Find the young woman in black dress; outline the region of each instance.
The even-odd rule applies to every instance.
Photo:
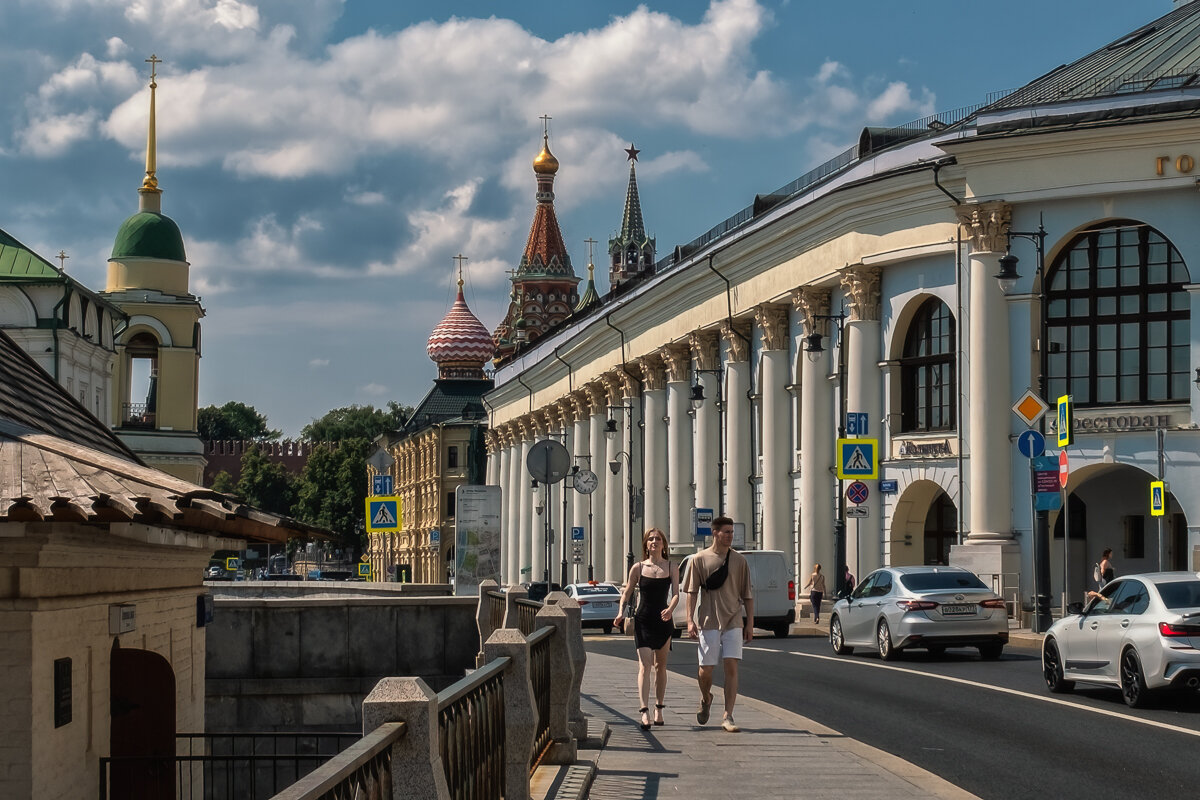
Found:
[[[641,728],[648,730],[652,725],[664,726],[663,714],[668,655],[674,628],[672,613],[679,599],[679,578],[678,565],[670,562],[668,544],[662,531],[651,527],[642,536],[643,560],[631,568],[614,624],[620,629],[625,620],[626,608],[631,603],[634,589],[638,590],[640,600],[636,611],[633,615],[635,644],[639,661],[638,687],[641,707],[639,711]],[[656,704],[652,721],[648,706],[650,684],[653,679],[655,690]]]

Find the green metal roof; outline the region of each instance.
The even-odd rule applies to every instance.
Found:
[[[177,224],[167,216],[149,211],[140,211],[127,219],[122,225],[117,235],[111,257],[115,259],[129,257],[153,258],[177,261],[186,261],[183,239]]]
[[[62,274],[47,261],[3,230],[0,230],[0,277],[60,279]]]

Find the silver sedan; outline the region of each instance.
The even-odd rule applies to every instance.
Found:
[[[835,602],[830,619],[830,643],[836,654],[849,654],[856,647],[873,648],[882,660],[893,660],[902,649],[919,647],[939,656],[948,647],[978,647],[982,659],[998,659],[1008,639],[1008,616],[1004,600],[990,589],[973,573],[962,568],[942,566],[885,567],[871,573],[845,598]]]
[[[1200,574],[1188,572],[1166,572],[1124,576],[1107,584],[1099,593],[1092,593],[1086,605],[1071,604],[1068,616],[1053,624],[1044,638],[1042,652],[1043,675],[1050,692],[1069,692],[1077,681],[1119,687],[1127,706],[1142,707],[1153,690],[1170,686],[1192,689],[1200,689]]]

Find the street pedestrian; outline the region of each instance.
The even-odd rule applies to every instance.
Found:
[[[667,670],[667,661],[674,629],[672,613],[679,600],[679,566],[669,561],[669,548],[665,535],[660,529],[650,528],[642,536],[643,560],[631,567],[614,624],[620,630],[627,615],[632,615],[636,651],[639,659],[638,690],[641,703],[640,724],[644,730],[665,724],[663,716]],[[656,701],[652,722],[648,707],[650,683],[653,682]],[[636,612],[632,612],[632,595],[636,587],[639,600]]]
[[[1115,578],[1115,570],[1113,565],[1111,548],[1105,548],[1102,553],[1102,558],[1098,566],[1099,575],[1098,586],[1101,589]]]
[[[698,639],[698,681],[701,697],[696,717],[699,724],[704,725],[708,722],[712,701],[713,670],[718,661],[722,661],[724,673],[724,710],[722,728],[731,734],[739,731],[733,716],[738,686],[738,668],[744,643],[753,639],[753,596],[749,566],[744,556],[732,549],[734,521],[723,515],[712,520],[713,545],[691,556],[683,588],[686,595],[687,629],[688,637]],[[700,601],[697,625],[697,596]]]
[[[856,583],[856,579],[849,569],[848,565],[842,565],[842,595],[847,596],[854,590]]]
[[[810,602],[814,616],[814,624],[820,624],[820,614],[822,599],[826,589],[825,577],[821,572],[821,565],[816,563],[808,581],[805,585],[802,590],[811,588],[810,595]]]

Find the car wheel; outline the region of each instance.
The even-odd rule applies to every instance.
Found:
[[[786,623],[779,623],[772,628],[775,638],[787,638],[790,632],[790,626]]]
[[[613,628],[613,624],[605,624],[602,629],[605,634],[611,634]]]
[[[830,643],[835,654],[840,655],[846,655],[853,653],[853,648],[846,646],[842,628],[840,620],[837,616],[833,616],[830,625]]]
[[[1003,647],[1003,643],[988,643],[978,647],[982,659],[991,661],[999,659],[1002,655]]]
[[[890,637],[890,631],[885,620],[880,620],[877,630],[877,649],[880,659],[884,661],[889,661],[894,660],[897,656],[897,652],[893,646]]]
[[[934,657],[937,658],[944,656],[946,650],[946,646],[937,645],[929,646],[926,649],[929,654]]]
[[[1052,693],[1066,693],[1072,691],[1075,682],[1063,678],[1063,662],[1056,641],[1052,639],[1047,639],[1043,648],[1042,658],[1043,666],[1043,676],[1048,689]]]
[[[1124,701],[1130,708],[1140,708],[1146,705],[1149,693],[1145,681],[1139,659],[1136,652],[1131,647],[1122,654],[1120,664],[1120,683]]]

